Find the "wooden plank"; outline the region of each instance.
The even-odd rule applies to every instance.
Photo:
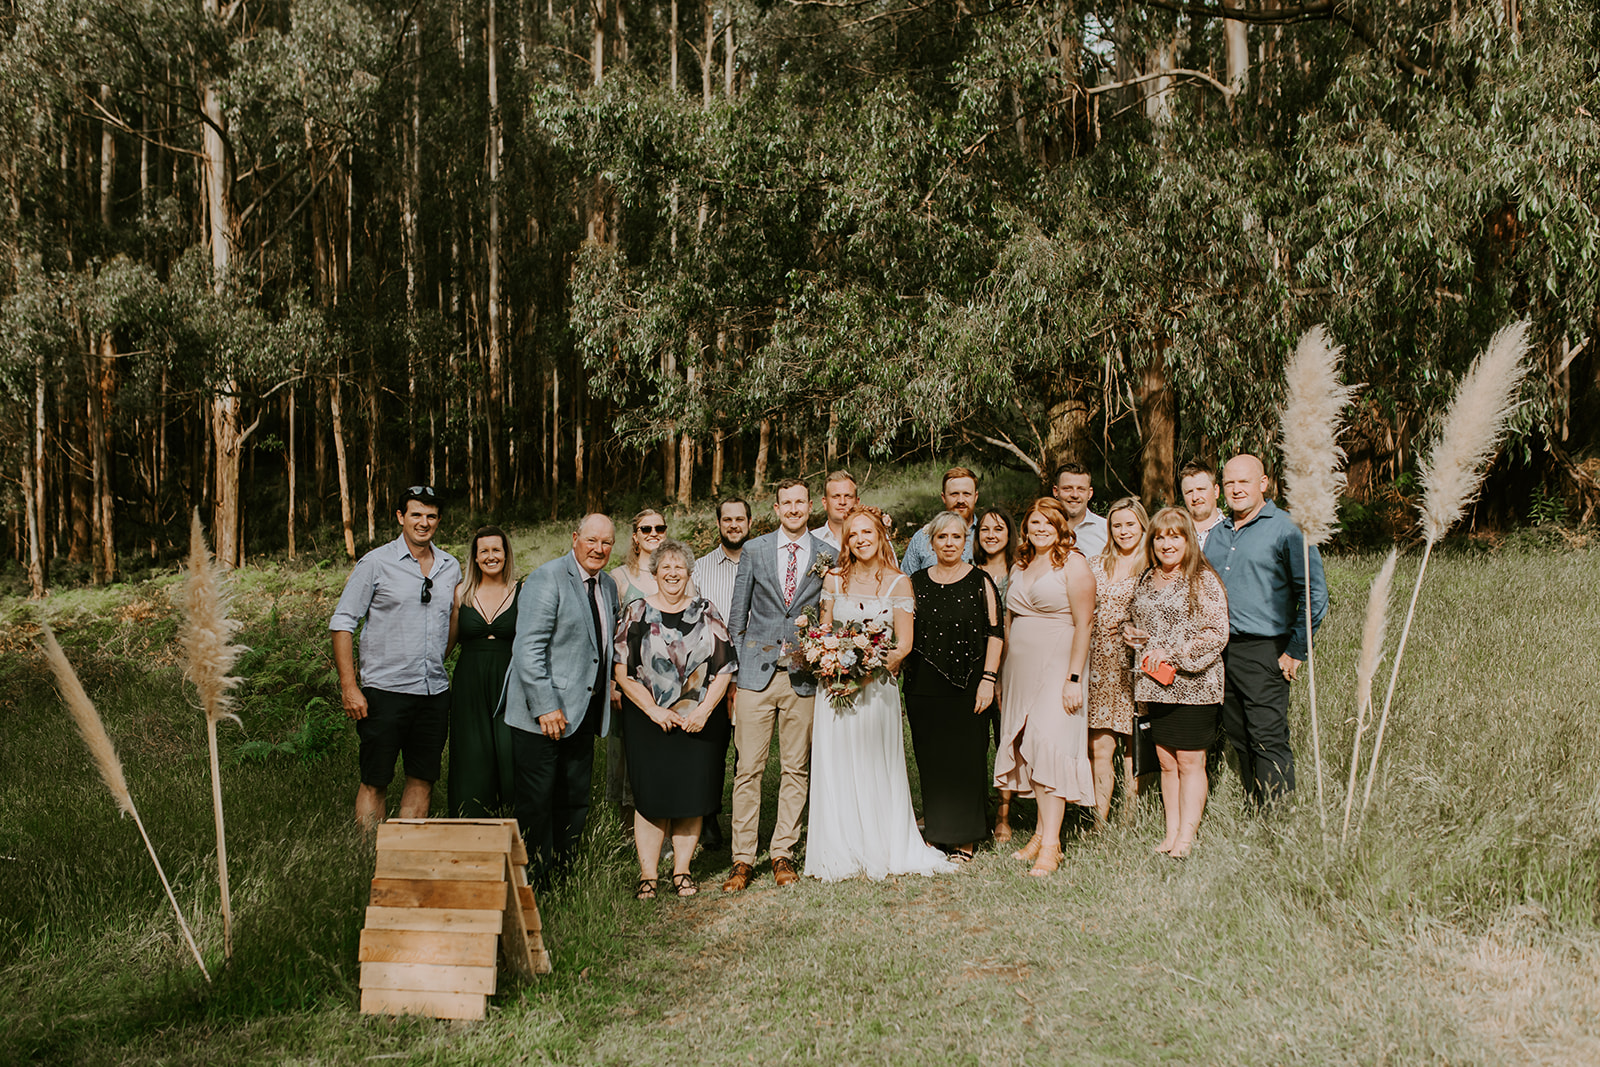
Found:
[[[483,994],[422,992],[380,989],[362,990],[361,1013],[398,1015],[415,1014],[444,1019],[484,1019],[486,1012],[486,998]]]
[[[360,964],[360,985],[362,989],[383,989],[454,993],[493,994],[496,990],[496,969],[492,966],[461,966],[407,963],[365,962]]]
[[[517,973],[530,978],[536,973],[525,926],[520,887],[515,884],[516,872],[508,857],[505,861],[508,879],[506,908],[503,914],[503,926],[500,938],[501,951],[509,966]]]
[[[469,934],[422,931],[387,930],[363,930],[360,940],[359,962],[425,963],[443,965],[494,966],[498,937],[493,934]]]
[[[541,927],[538,910],[531,887],[524,885],[518,887],[524,926],[525,931],[530,934],[539,934]]]
[[[463,851],[459,852],[391,850],[377,852],[375,877],[436,880],[490,881],[504,879],[506,856],[504,851]]]
[[[392,820],[379,826],[376,849],[381,853],[386,850],[468,852],[504,852],[512,850],[512,833],[502,822],[474,820],[430,820],[425,823],[400,823]]]
[[[373,878],[370,902],[373,906],[390,907],[504,910],[507,883],[498,878],[491,881],[436,881],[413,879]]]
[[[491,909],[464,909],[385,907],[367,907],[365,928],[373,929],[430,931],[499,934],[503,923],[502,911]]]

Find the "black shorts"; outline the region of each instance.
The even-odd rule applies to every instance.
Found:
[[[356,721],[360,745],[360,775],[362,784],[382,789],[388,786],[394,775],[396,755],[403,755],[405,776],[433,783],[441,776],[442,756],[447,738],[451,702],[449,690],[435,695],[395,693],[364,686],[362,690],[368,702],[367,716]]]

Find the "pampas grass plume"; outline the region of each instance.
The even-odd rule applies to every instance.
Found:
[[[48,661],[55,674],[65,702],[86,745],[121,814],[137,816],[119,757],[99,715],[48,624],[41,622],[41,643]]]
[[[1357,669],[1358,731],[1360,710],[1371,707],[1372,682],[1382,658],[1382,651],[1387,631],[1389,603],[1393,578],[1398,558],[1398,549],[1391,549],[1371,586],[1363,629]]]
[[[240,722],[232,710],[233,702],[229,690],[242,679],[229,674],[246,648],[230,641],[241,625],[229,615],[231,600],[205,541],[198,507],[192,514],[189,572],[185,585],[185,621],[180,633],[180,641],[187,663],[187,673],[194,685],[208,720],[213,723],[225,718]]]
[[[1499,445],[1516,404],[1516,394],[1529,368],[1524,358],[1528,348],[1528,319],[1500,329],[1460,382],[1443,423],[1443,429],[1420,473],[1425,496],[1420,507],[1423,534],[1430,544],[1439,541],[1477,497],[1486,473],[1486,467]]]
[[[1341,465],[1345,454],[1337,443],[1343,412],[1355,390],[1340,379],[1341,347],[1333,345],[1325,327],[1318,324],[1304,333],[1284,373],[1288,394],[1280,416],[1285,485],[1294,518],[1310,545],[1322,545],[1335,533],[1338,501],[1347,481]]]
[[[188,675],[196,687],[207,721],[207,732],[218,862],[219,884],[224,931],[225,958],[231,959],[231,936],[232,918],[216,724],[224,718],[240,721],[231,711],[232,699],[227,690],[241,680],[229,674],[245,648],[230,641],[240,624],[229,615],[230,598],[206,543],[198,507],[192,513],[189,570],[185,591],[185,621],[179,637],[188,665]]]
[[[1357,668],[1357,712],[1345,806],[1341,842],[1348,838],[1360,762],[1361,744],[1372,702],[1372,682],[1382,657],[1387,630],[1389,605],[1393,579],[1398,557],[1398,548],[1392,548],[1381,567],[1370,589]]]
[[[116,751],[99,714],[47,623],[41,621],[41,645],[54,672],[65,702],[105,782],[122,814],[132,817],[146,846],[188,946],[207,982],[211,980],[190,928],[178,904],[152,843],[135,807]]]

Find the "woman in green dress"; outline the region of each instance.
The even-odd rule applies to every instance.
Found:
[[[476,532],[469,550],[466,580],[457,587],[459,658],[453,675],[447,800],[450,817],[486,817],[505,813],[513,804],[511,735],[500,708],[504,680],[512,657],[517,613],[513,555],[509,540],[497,526],[484,526]]]

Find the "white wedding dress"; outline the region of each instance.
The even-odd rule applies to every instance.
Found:
[[[925,843],[916,825],[906,767],[899,692],[892,679],[878,678],[867,684],[850,705],[837,709],[821,687],[815,698],[810,780],[810,816],[805,858],[805,874],[828,882],[860,875],[879,880],[891,874],[934,874],[957,869],[942,851]],[[913,609],[908,579],[900,578],[887,597],[822,594],[824,600],[832,600],[835,622],[878,620],[891,623],[894,608]],[[897,588],[906,588],[907,596],[892,596]]]

